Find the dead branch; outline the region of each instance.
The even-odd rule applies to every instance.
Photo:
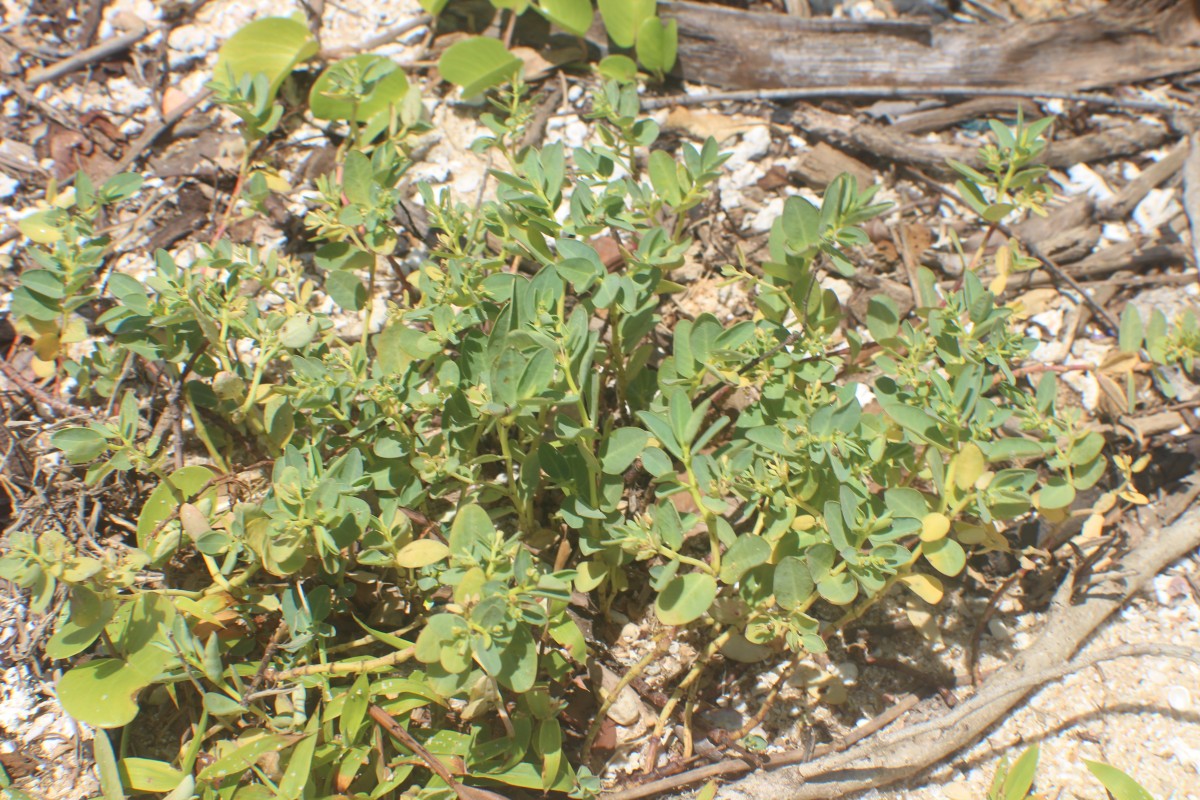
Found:
[[[91,63],[104,60],[133,46],[149,33],[149,29],[143,20],[131,13],[122,13],[117,16],[118,25],[128,30],[118,36],[86,49],[44,68],[31,71],[26,81],[29,87],[34,87],[42,83],[56,79]]]

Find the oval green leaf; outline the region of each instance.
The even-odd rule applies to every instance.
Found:
[[[649,439],[649,432],[639,428],[626,427],[614,430],[605,441],[601,449],[601,462],[603,473],[611,475],[618,475],[624,472],[642,453]]]
[[[936,569],[944,575],[951,577],[958,575],[966,565],[966,554],[961,545],[953,539],[947,537],[936,541],[928,542],[923,545],[923,552],[927,561]]]
[[[795,610],[811,597],[814,587],[814,582],[806,562],[795,556],[787,556],[781,560],[775,568],[773,582],[773,589],[778,605],[786,610]]]
[[[1075,487],[1065,479],[1061,477],[1053,477],[1048,479],[1042,488],[1037,494],[1035,500],[1038,509],[1056,510],[1068,507],[1075,499],[1076,495]]]
[[[817,590],[824,599],[835,605],[848,605],[856,598],[858,591],[858,584],[851,575],[844,572],[829,575],[817,583]]]
[[[18,227],[21,233],[35,243],[45,245],[54,243],[62,239],[62,232],[54,223],[56,216],[53,211],[40,211],[29,215],[21,219],[18,223]]]
[[[66,672],[55,688],[64,710],[78,720],[98,728],[116,728],[129,724],[137,716],[138,708],[135,698],[138,692],[150,682],[139,673],[118,659],[96,659]]]
[[[485,37],[474,37],[452,44],[439,59],[438,68],[443,78],[462,87],[463,96],[469,98],[506,81],[523,65],[520,59],[510,53],[501,41]]]
[[[83,464],[94,460],[107,450],[107,439],[101,434],[91,428],[81,427],[73,427],[56,432],[51,438],[51,444],[63,451],[70,463],[75,464]]]
[[[78,619],[74,612],[61,623],[45,647],[46,656],[53,659],[66,659],[83,652],[99,637],[101,631],[111,618],[113,610],[112,601],[103,601],[100,612],[89,619]]]
[[[659,75],[669,72],[675,65],[677,57],[678,39],[678,22],[673,19],[664,22],[657,17],[650,17],[643,22],[637,36],[636,49],[638,60],[643,66]]]
[[[479,504],[471,503],[461,508],[453,521],[449,538],[449,551],[455,555],[462,557],[473,557],[477,550],[489,550],[495,536],[496,530],[486,511]]]
[[[771,546],[761,537],[747,532],[738,537],[722,557],[720,577],[721,583],[732,584],[738,581],[747,571],[764,563],[771,557]]]
[[[621,48],[632,48],[644,21],[655,14],[656,0],[598,0],[598,5],[607,32],[614,44]]]
[[[591,0],[540,0],[538,11],[549,20],[566,31],[576,36],[585,36],[593,21],[593,11]]]
[[[678,626],[685,625],[697,619],[707,612],[717,594],[717,583],[712,576],[700,573],[690,573],[673,578],[655,600],[655,609],[658,617],[665,625]]]
[[[265,74],[270,85],[272,98],[284,80],[298,64],[317,52],[318,47],[306,25],[294,19],[281,17],[272,17],[255,21],[241,28],[221,46],[214,74],[216,80],[224,82],[231,73],[236,82],[246,75]]]
[[[409,569],[418,569],[438,562],[448,557],[450,553],[449,547],[442,542],[432,539],[420,539],[407,543],[396,555],[395,560],[398,567]]]
[[[169,792],[176,788],[182,781],[184,777],[183,773],[166,762],[138,757],[127,757],[120,760],[120,772],[126,786],[138,792]]]

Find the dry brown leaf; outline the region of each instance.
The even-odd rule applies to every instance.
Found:
[[[1052,309],[1058,306],[1061,301],[1061,295],[1057,289],[1050,287],[1043,287],[1029,290],[1018,296],[1009,306],[1018,308],[1017,313],[1021,318],[1029,317]]]
[[[545,58],[537,51],[529,47],[519,46],[511,49],[511,53],[521,59],[524,65],[523,70],[524,80],[528,82],[536,82],[548,76],[555,70],[556,66]]]
[[[669,130],[673,130],[685,133],[699,139],[706,139],[710,136],[720,142],[763,124],[760,120],[739,115],[730,115],[699,109],[684,107],[676,107],[669,113],[664,127]]]

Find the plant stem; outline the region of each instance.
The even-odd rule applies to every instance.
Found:
[[[410,660],[415,654],[415,646],[381,657],[368,660],[352,662],[336,662],[325,664],[317,664],[297,667],[279,672],[274,675],[275,681],[285,681],[309,675],[335,675],[358,674],[385,669]]]
[[[656,633],[653,639],[653,645],[649,651],[620,678],[618,682],[602,701],[586,733],[581,750],[585,755],[589,754],[595,739],[608,712],[614,704],[621,692],[640,676],[647,666],[659,656],[664,640],[672,629],[664,629]]]
[[[731,628],[723,632],[711,641],[703,653],[698,657],[685,677],[678,685],[660,714],[655,727],[655,736],[661,738],[666,722],[670,717],[679,703],[683,694],[699,679],[711,660],[716,654],[732,637],[734,630]]]

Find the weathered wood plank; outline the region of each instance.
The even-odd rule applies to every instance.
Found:
[[[660,13],[679,22],[681,74],[688,79],[729,89],[843,86],[930,86],[945,85],[1073,91],[1134,82],[1200,69],[1200,48],[1180,35],[1183,15],[1168,10],[1152,25],[1143,16],[1127,17],[1109,10],[1062,19],[1000,25],[936,24],[901,22],[855,22],[806,19],[683,2],[660,3]],[[1181,25],[1164,24],[1179,16]]]

